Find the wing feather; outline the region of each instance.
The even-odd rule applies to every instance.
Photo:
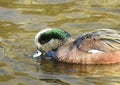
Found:
[[[95,30],[95,31],[84,34],[74,41],[73,44],[77,46],[80,50],[88,51],[94,49],[106,51],[115,50],[120,49],[120,32],[118,31],[117,31],[110,29],[97,29],[99,30]]]

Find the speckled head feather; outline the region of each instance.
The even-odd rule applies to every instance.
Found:
[[[42,44],[44,44],[48,42],[52,39],[55,39],[62,40],[71,36],[66,32],[62,30],[56,29],[52,29],[52,30],[44,32],[44,34],[43,32],[39,38],[39,42]]]
[[[55,49],[64,43],[65,43],[65,42],[70,36],[70,34],[62,30],[53,28],[54,29],[49,28],[47,29],[45,29],[41,31],[35,36],[35,41],[34,39],[35,44],[38,49],[38,50],[45,51],[45,52],[50,50]]]

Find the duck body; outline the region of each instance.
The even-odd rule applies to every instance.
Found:
[[[51,54],[53,55],[53,59],[54,58],[58,61],[69,63],[84,64],[106,64],[119,63],[120,61],[120,50],[113,50],[106,52],[108,51],[103,51],[103,50],[101,51],[93,49],[93,50],[88,51],[81,49],[77,48],[79,47],[73,46],[73,43],[68,44],[70,45],[66,45],[59,48],[55,53],[56,54]]]
[[[65,44],[63,44],[60,46],[55,50],[50,50],[47,52],[45,54],[46,57],[50,57],[58,61],[69,63],[84,64],[106,64],[119,63],[120,61],[120,36],[119,32],[115,31],[116,30],[106,29],[100,29],[98,30],[97,30],[90,32],[84,34],[73,41],[67,42],[66,40]]]

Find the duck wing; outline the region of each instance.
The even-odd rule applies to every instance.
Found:
[[[95,31],[84,34],[77,39],[73,42],[73,45],[77,46],[78,49],[84,51],[90,52],[92,50],[103,51],[107,51],[116,50],[120,49],[120,32],[118,31],[117,31],[110,29],[98,29],[100,30],[95,30]]]

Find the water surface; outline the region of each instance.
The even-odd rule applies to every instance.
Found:
[[[34,37],[37,32],[48,27],[60,28],[65,30],[67,31],[72,35],[76,37],[85,32],[87,32],[96,29],[105,29],[107,28],[116,30],[120,31],[120,0],[0,0],[0,55],[0,85],[120,85],[120,64],[104,65],[80,65],[61,63],[55,62],[48,60],[43,59],[40,65],[37,64],[35,59],[32,58],[32,54],[34,53],[36,49],[33,42]]]

